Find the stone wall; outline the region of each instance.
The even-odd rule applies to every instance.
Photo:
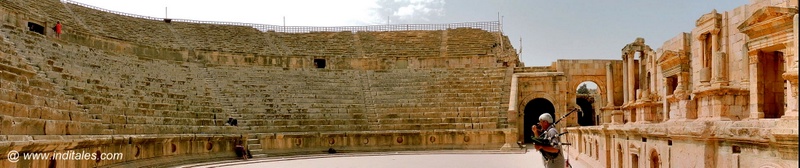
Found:
[[[515,131],[509,128],[507,116],[511,68],[519,62],[507,39],[496,33],[466,28],[434,31],[376,32],[318,32],[294,34],[258,31],[250,27],[154,21],[118,15],[52,0],[35,1],[5,1],[0,8],[3,43],[0,47],[0,132],[0,151],[41,152],[67,151],[122,152],[124,160],[78,161],[51,160],[10,162],[1,157],[0,167],[50,166],[87,167],[120,166],[152,166],[166,163],[175,164],[231,158],[233,146],[237,141],[244,142],[257,154],[279,155],[320,153],[331,147],[344,151],[459,149],[480,149],[497,150],[516,141]],[[55,21],[63,22],[65,33],[57,39],[49,29],[43,34],[27,31],[27,22],[35,22],[51,28]],[[315,58],[328,62],[326,68],[316,68]],[[228,118],[239,119],[239,126],[226,126]]]
[[[617,122],[599,126],[566,128],[561,130],[571,132],[561,139],[574,143],[568,149],[570,159],[578,159],[600,167],[797,167],[798,122],[796,108],[796,73],[789,71],[797,71],[796,60],[796,39],[786,37],[793,34],[792,27],[797,27],[797,21],[790,20],[797,17],[797,1],[754,0],[730,11],[718,12],[714,10],[700,17],[691,33],[683,33],[665,42],[656,52],[658,66],[644,68],[649,72],[661,73],[655,86],[665,98],[653,101],[662,105],[666,113],[662,121],[656,116],[646,122],[625,123]],[[654,110],[650,107],[637,105],[636,109]]]

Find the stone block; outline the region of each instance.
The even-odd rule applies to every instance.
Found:
[[[31,105],[33,104],[33,96],[31,94],[27,93],[17,93],[15,102],[22,104]]]
[[[19,117],[28,117],[30,113],[28,106],[20,104],[15,104],[17,103],[13,104],[14,115],[12,116]]]
[[[67,127],[67,122],[65,121],[60,121],[46,120],[45,124],[44,125],[44,134],[47,135],[65,135]]]
[[[8,88],[0,88],[0,100],[8,101],[11,102],[15,101],[16,97],[16,92],[12,90],[8,90]]]

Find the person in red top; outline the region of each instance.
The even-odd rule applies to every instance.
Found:
[[[60,22],[61,21],[57,21],[57,23],[54,28],[55,29],[56,37],[59,38],[60,38],[60,34],[62,33],[62,26]]]

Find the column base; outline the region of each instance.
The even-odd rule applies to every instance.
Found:
[[[798,112],[796,111],[786,111],[784,115],[780,118],[783,120],[796,120],[800,119],[800,116],[798,116]]]
[[[763,112],[759,112],[757,113],[750,113],[750,116],[746,119],[743,120],[757,120],[762,119],[764,118],[764,114]]]
[[[716,81],[712,83],[711,86],[712,87],[716,87],[729,86],[729,82],[725,81]]]

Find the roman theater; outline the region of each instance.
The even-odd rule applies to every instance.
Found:
[[[167,167],[236,159],[234,147],[241,143],[258,159],[326,154],[330,149],[342,153],[453,151],[482,151],[490,153],[525,152],[530,146],[530,128],[542,113],[550,113],[559,118],[573,109],[582,109],[558,122],[562,142],[569,142],[567,157],[572,161],[580,161],[591,167],[752,167],[785,168],[798,167],[798,0],[753,0],[730,11],[711,10],[698,18],[693,29],[677,33],[669,41],[647,41],[643,38],[630,39],[630,43],[619,45],[619,60],[558,60],[547,66],[524,66],[498,21],[440,24],[352,26],[348,27],[304,27],[157,18],[113,11],[68,0],[1,0],[0,8],[0,167]],[[91,154],[122,153],[122,159],[66,159],[12,160],[10,153],[55,153],[61,151],[74,151]],[[584,82],[595,82],[598,87],[587,94],[575,91]],[[59,22],[64,25],[63,34],[56,38],[53,28]],[[229,119],[237,119],[238,125],[229,124]]]

